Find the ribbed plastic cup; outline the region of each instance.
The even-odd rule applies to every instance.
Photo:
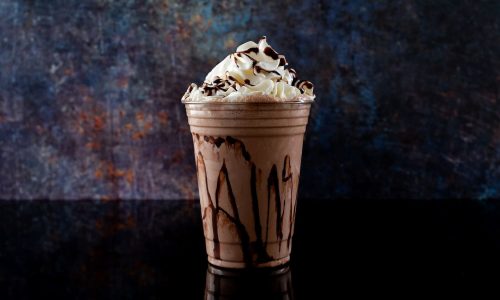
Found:
[[[224,102],[198,103],[186,102],[185,106],[193,139],[206,248],[209,263],[223,268],[251,268],[274,267],[286,264],[290,258],[296,213],[296,198],[298,189],[303,139],[308,119],[311,103],[298,102],[264,103],[228,103]]]

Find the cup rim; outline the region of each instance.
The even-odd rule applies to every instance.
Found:
[[[214,105],[218,105],[222,106],[227,105],[273,105],[294,104],[309,104],[314,103],[314,99],[309,101],[292,101],[270,102],[219,102],[212,102],[206,101],[208,102],[198,101],[192,101],[184,102],[183,100],[182,104],[193,104]]]
[[[243,105],[254,104],[271,105],[294,104],[309,104],[315,102],[316,95],[312,96],[302,95],[286,99],[282,99],[268,95],[251,95],[247,96],[243,96],[232,101],[224,101],[225,97],[220,98],[219,101],[215,101],[191,100],[183,99],[180,101],[184,104],[196,104],[219,105]]]
[[[214,105],[221,105],[219,106],[228,105],[272,105],[295,104],[311,104],[315,102],[315,100],[313,99],[301,99],[303,100],[281,101],[186,101],[182,100],[181,102],[186,105],[189,104],[193,104]]]

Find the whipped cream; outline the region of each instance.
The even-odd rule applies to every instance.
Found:
[[[229,55],[209,72],[201,86],[192,83],[182,98],[182,102],[226,102],[249,101],[253,99],[271,101],[310,101],[314,99],[312,82],[297,79],[295,70],[290,68],[284,55],[278,53],[268,44],[265,35],[257,43],[250,41],[244,43],[237,48],[235,53]]]

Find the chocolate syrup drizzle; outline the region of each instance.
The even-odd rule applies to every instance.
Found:
[[[205,141],[210,143],[216,145],[217,149],[218,148],[223,144],[225,140],[224,139],[219,137],[215,138],[210,136],[204,136],[204,139]]]
[[[287,154],[284,159],[282,174],[282,181],[285,183],[289,181],[290,181],[290,201],[292,201],[293,185],[293,174],[291,171],[290,157]],[[290,207],[290,212],[289,219],[291,226],[287,240],[287,248],[290,248],[291,239],[292,235],[294,220],[295,220],[294,207],[293,208],[291,204]],[[297,202],[295,202],[295,207],[296,209]]]
[[[252,259],[250,252],[249,243],[249,236],[245,228],[240,219],[235,197],[231,186],[228,173],[227,168],[224,160],[219,173],[216,189],[216,208],[225,213],[228,218],[236,227],[239,236],[241,241],[244,260],[247,265],[251,263]],[[221,187],[225,180],[228,192],[228,198],[233,212],[232,216],[219,206],[219,202],[221,191]]]
[[[273,164],[268,179],[267,187],[268,193],[268,208],[271,200],[271,194],[275,194],[274,195],[276,214],[276,231],[279,242],[283,239],[282,226],[282,219],[283,215],[281,213],[281,202],[280,195],[279,182],[277,168],[275,164]],[[281,242],[278,249],[281,251]],[[268,217],[269,215],[269,209],[268,211]],[[267,245],[267,239],[266,242]],[[269,221],[269,216],[268,219]]]
[[[197,169],[200,169],[200,164],[204,171],[205,183],[208,200],[208,207],[204,209],[202,219],[204,220],[207,214],[207,209],[211,210],[213,236],[214,246],[214,255],[216,258],[220,258],[220,246],[218,236],[218,226],[217,217],[219,208],[216,208],[212,200],[208,187],[208,178],[206,170],[206,167],[202,153],[199,150],[197,158],[197,164],[199,164]]]
[[[255,249],[257,253],[257,262],[264,262],[272,260],[272,259],[268,254],[266,250],[267,243],[264,245],[262,237],[262,228],[260,220],[260,215],[258,201],[256,180],[256,166],[252,161],[251,166],[251,185],[252,205],[252,209],[254,216],[254,220],[256,236]]]
[[[252,266],[252,255],[256,255],[256,262],[260,263],[270,261],[273,259],[267,252],[270,210],[270,206],[272,195],[274,195],[277,222],[276,223],[276,232],[279,242],[279,251],[281,251],[281,242],[283,239],[283,223],[284,209],[282,212],[282,205],[281,201],[279,179],[276,165],[273,163],[268,179],[268,194],[267,227],[265,242],[262,237],[262,226],[260,220],[259,205],[257,191],[257,168],[245,146],[243,142],[230,136],[225,138],[219,137],[204,136],[203,140],[219,148],[224,142],[229,147],[233,147],[235,151],[240,152],[245,160],[250,164],[251,172],[250,182],[252,202],[252,210],[254,218],[256,241],[251,244],[249,240],[249,234],[240,219],[235,196],[232,189],[227,168],[224,160],[219,172],[215,195],[215,204],[212,199],[208,187],[208,179],[203,156],[199,151],[197,162],[204,171],[206,191],[208,199],[208,205],[205,209],[202,217],[205,219],[207,213],[206,210],[210,209],[212,213],[212,225],[214,244],[214,254],[215,258],[220,259],[220,246],[218,238],[218,217],[219,213],[223,213],[236,227],[241,243],[242,251],[246,267]],[[293,180],[290,163],[290,158],[287,154],[284,159],[284,164],[281,176],[284,183],[291,181],[291,186],[290,201],[292,200],[293,186]],[[218,205],[221,194],[223,183],[226,184],[228,196],[232,211],[232,215]],[[295,202],[295,207],[290,209],[290,229],[287,241],[287,247],[289,250],[291,238],[293,222],[295,218],[296,206]],[[200,135],[194,134],[197,140],[199,140]],[[284,201],[283,208],[287,206]]]

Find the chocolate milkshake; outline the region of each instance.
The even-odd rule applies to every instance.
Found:
[[[201,86],[191,85],[183,98],[193,138],[206,248],[209,262],[214,265],[229,268],[273,267],[287,263],[290,258],[297,204],[296,200],[299,178],[303,139],[311,104],[314,98],[313,87],[309,81],[296,80],[296,72],[288,66],[286,59],[269,46],[264,36],[258,43],[248,42],[238,47],[236,52],[228,56],[211,71]]]

